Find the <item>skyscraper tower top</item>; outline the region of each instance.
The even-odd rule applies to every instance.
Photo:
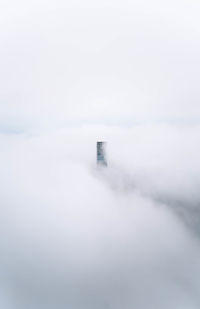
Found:
[[[105,166],[103,167],[107,166],[106,151],[106,147],[107,143],[103,141],[98,141],[97,144],[97,164],[101,166]]]

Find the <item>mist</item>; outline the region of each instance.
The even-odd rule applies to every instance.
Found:
[[[200,5],[197,1],[177,0],[162,2],[156,0],[124,1],[56,0],[26,1],[0,0],[0,207],[0,307],[6,309],[195,309],[200,307],[200,160],[200,93],[199,88],[200,56]],[[96,163],[96,141],[106,141],[108,166],[100,169]]]
[[[79,126],[83,124],[126,126],[144,123],[164,122],[190,124],[198,124],[200,115],[199,102],[200,97],[199,86],[199,76],[200,66],[199,62],[200,46],[199,36],[200,24],[199,18],[200,6],[197,1],[181,0],[168,1],[164,3],[156,0],[114,1],[70,1],[45,1],[1,0],[0,57],[1,72],[0,77],[1,86],[0,93],[1,102],[0,107],[1,131],[19,132],[57,127]]]
[[[199,257],[200,251],[198,222],[199,218],[199,166],[198,161],[199,155],[196,144],[200,134],[199,127],[177,127],[170,125],[153,126],[124,129],[102,126],[65,129],[31,136],[21,135],[1,135],[1,274],[2,300],[6,298],[4,308],[147,308],[198,308],[200,301],[199,293],[200,281],[200,266]],[[96,141],[100,135],[108,141],[108,168],[96,168]]]

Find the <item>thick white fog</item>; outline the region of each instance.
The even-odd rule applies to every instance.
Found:
[[[29,0],[0,0],[0,308],[7,309],[200,309],[200,303],[200,136],[200,92],[199,87],[200,59],[200,3],[196,0],[170,0],[166,1],[150,0]],[[107,141],[107,168],[96,168],[96,142],[98,141]]]
[[[200,136],[200,126],[188,127],[177,127],[169,125],[141,126],[130,129],[125,129],[102,127],[86,127],[60,130],[31,136],[23,135],[1,135],[1,217],[0,260],[2,300],[7,304],[3,308],[145,308],[200,308],[200,296],[199,189],[199,163],[200,149],[196,147]],[[107,140],[108,168],[96,168],[96,141],[100,136]]]

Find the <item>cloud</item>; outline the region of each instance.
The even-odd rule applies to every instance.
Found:
[[[74,308],[147,308],[197,308],[200,302],[199,295],[199,233],[195,227],[195,219],[191,207],[195,201],[196,208],[199,200],[198,189],[198,158],[197,139],[200,133],[199,127],[177,127],[169,125],[155,126],[140,126],[128,129],[105,127],[86,126],[81,128],[67,129],[29,136],[23,135],[1,135],[1,142],[1,232],[0,243],[1,249],[0,270],[3,275],[1,285],[6,289],[9,301],[14,303],[10,308],[33,308],[63,308],[67,306]],[[96,169],[95,158],[95,142],[101,136],[108,141],[108,168],[102,171]],[[177,215],[175,200],[182,200],[186,202],[185,206],[188,221]],[[174,202],[173,206],[168,202],[169,198]]]
[[[148,1],[110,0],[98,2],[89,0],[25,1],[2,0],[0,14],[0,67],[0,253],[0,307],[7,309],[23,308],[52,309],[72,308],[145,309],[194,309],[200,306],[199,217],[199,159],[200,119],[199,98],[199,29],[199,2],[174,0],[163,3],[156,0]],[[108,144],[108,168],[103,170],[96,169],[96,140],[106,140]]]

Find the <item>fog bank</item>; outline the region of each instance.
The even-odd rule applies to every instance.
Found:
[[[81,128],[67,129],[36,135],[1,135],[1,212],[0,263],[2,295],[1,299],[7,304],[3,308],[128,308],[198,308],[200,303],[200,261],[199,230],[197,226],[199,210],[199,195],[198,191],[199,177],[198,150],[196,146],[200,133],[199,127],[178,127],[167,125],[141,126],[128,129],[86,126]],[[108,141],[108,168],[100,170],[95,167],[96,143],[100,135]]]

